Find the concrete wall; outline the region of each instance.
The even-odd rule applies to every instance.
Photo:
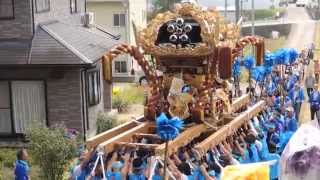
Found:
[[[38,23],[55,20],[59,20],[63,22],[75,24],[80,24],[81,22],[81,16],[85,11],[85,0],[77,0],[77,6],[78,12],[76,13],[71,14],[70,5],[70,0],[51,0],[50,3],[50,11],[46,12],[41,12],[37,13],[36,10],[36,3],[35,5],[36,0],[32,0],[34,1],[34,14],[35,24],[37,25]]]
[[[281,24],[279,25],[274,25],[260,26],[256,26],[255,29],[255,34],[261,36],[268,38],[272,37],[271,36],[271,32],[273,31],[277,31],[280,32],[280,36],[288,36],[291,30],[291,28],[292,24]],[[250,35],[251,35],[251,27],[243,27],[241,31],[243,36]]]
[[[31,38],[33,33],[32,16],[31,4],[31,0],[14,0],[14,19],[4,20],[0,20],[0,39],[3,38],[16,38],[29,39]]]

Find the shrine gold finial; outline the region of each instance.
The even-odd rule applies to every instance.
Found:
[[[198,5],[193,3],[182,3],[180,4],[176,4],[173,11],[169,11],[159,14],[148,24],[147,28],[143,29],[137,33],[137,42],[138,46],[142,47],[145,53],[160,57],[163,56],[182,56],[186,57],[203,56],[207,56],[213,53],[220,40],[227,42],[232,46],[239,38],[240,29],[237,25],[231,24],[226,24],[223,17],[214,9],[204,9]]]

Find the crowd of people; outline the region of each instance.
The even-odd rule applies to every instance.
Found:
[[[269,161],[275,159],[278,163],[271,165],[270,180],[278,179],[279,173],[279,159],[286,145],[298,127],[301,107],[304,101],[309,101],[310,105],[311,119],[317,118],[319,121],[320,92],[313,74],[306,72],[306,65],[308,65],[310,58],[305,58],[305,52],[302,52],[299,61],[289,67],[274,67],[272,74],[267,77],[263,83],[258,85],[261,91],[258,96],[255,88],[252,92],[255,100],[264,99],[267,103],[267,107],[239,129],[235,130],[232,136],[228,137],[225,141],[216,146],[211,147],[206,153],[202,154],[195,150],[194,147],[199,141],[197,138],[185,147],[180,147],[178,151],[170,155],[167,162],[168,170],[167,175],[173,179],[204,180],[217,180],[221,178],[221,173],[223,168],[229,165],[235,165]],[[137,149],[133,148],[120,147],[112,152],[104,153],[103,161],[97,161],[99,150],[96,149],[90,152],[83,152],[79,159],[79,163],[70,171],[70,179],[75,180],[99,180],[105,178],[109,180],[120,180],[124,179],[135,180],[144,180],[146,179],[159,180],[163,179],[164,169],[164,162],[149,149],[141,148]],[[18,159],[16,165],[16,178],[23,167],[27,167],[26,162],[26,152],[23,151],[17,154]],[[144,139],[137,139],[137,143],[141,142],[152,144],[155,139]],[[307,89],[307,99],[304,92],[303,83]]]

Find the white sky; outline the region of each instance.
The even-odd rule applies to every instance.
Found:
[[[225,6],[225,0],[198,0],[200,4],[210,7],[211,6]],[[255,5],[256,9],[263,9],[268,8],[272,5],[271,0],[255,0]],[[248,1],[243,3],[245,4],[243,4],[246,9],[250,9],[251,7],[251,0],[244,0],[242,1]],[[229,6],[234,6],[234,4],[235,0],[227,0]],[[273,4],[277,5],[279,1],[280,0],[274,0],[275,3]]]

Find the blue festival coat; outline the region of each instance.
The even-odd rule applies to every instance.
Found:
[[[310,95],[309,102],[311,106],[311,108],[316,109],[314,110],[319,110],[320,104],[320,93],[317,91],[313,91]]]
[[[294,97],[295,89],[290,90],[288,96],[289,96],[293,103],[294,104],[298,103],[302,103],[303,102],[305,98],[303,89],[301,88],[299,88],[298,92],[296,97]]]

